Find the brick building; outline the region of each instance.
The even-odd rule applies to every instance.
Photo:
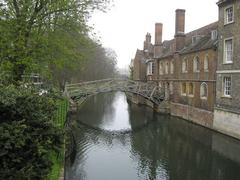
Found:
[[[217,55],[216,47],[217,43],[217,22],[213,23],[201,28],[185,34],[185,10],[177,9],[176,12],[175,34],[174,39],[157,44],[155,41],[154,53],[154,57],[157,70],[153,77],[153,80],[157,81],[160,87],[165,88],[165,97],[170,101],[170,111],[172,115],[178,116],[183,118],[208,127],[212,127],[213,121],[213,110],[215,99],[215,75],[216,71]],[[162,26],[155,26],[156,36],[162,36]]]
[[[135,56],[131,63],[133,67],[132,66],[133,72],[133,80],[142,81],[146,81],[147,79],[147,73],[150,75],[155,70],[153,69],[148,68],[147,63],[148,62],[150,63],[149,59],[150,60],[151,60],[153,55],[153,46],[151,42],[151,36],[148,32],[147,34],[144,43],[144,45],[143,50],[141,50],[137,49]]]
[[[169,102],[171,115],[178,116],[206,127],[213,129],[240,139],[240,94],[238,91],[240,87],[240,0],[220,0],[217,4],[219,7],[219,21],[210,24],[185,34],[185,10],[181,9],[176,9],[175,28],[175,34],[173,39],[162,42],[162,36],[163,26],[160,22],[155,24],[155,43],[151,55],[146,58],[146,79],[149,81],[154,81],[161,87],[165,89],[165,97]]]
[[[219,35],[218,56],[217,73],[216,102],[214,114],[214,128],[217,130],[235,137],[240,138],[240,92],[239,94],[240,86],[240,0],[221,0],[217,3],[219,7],[219,18],[218,27]]]

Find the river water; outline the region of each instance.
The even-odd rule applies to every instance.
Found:
[[[169,180],[240,180],[240,141],[231,138],[177,118],[155,113],[149,107],[136,105],[127,101],[124,93],[120,92],[112,93],[100,94],[90,98],[84,103],[78,113],[70,118],[77,123],[72,132],[74,133],[76,141],[76,153],[67,161],[65,169],[65,176],[67,180]]]

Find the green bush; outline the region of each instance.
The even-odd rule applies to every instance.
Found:
[[[34,89],[29,89],[21,87],[8,86],[6,87],[0,86],[0,160],[0,177],[3,179],[42,179],[48,175],[51,169],[52,164],[50,158],[52,151],[59,152],[61,149],[63,141],[63,133],[61,127],[55,125],[53,119],[56,108],[56,104],[55,99],[49,94],[40,96]]]

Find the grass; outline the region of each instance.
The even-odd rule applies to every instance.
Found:
[[[65,147],[63,146],[61,151],[60,154],[59,154],[52,152],[51,151],[50,158],[53,164],[52,168],[50,173],[46,179],[47,180],[58,180],[62,169],[64,164],[64,151]],[[64,124],[67,116],[68,108],[68,101],[66,100],[59,100],[57,103],[58,108],[56,112],[56,114],[54,118],[54,123],[55,123],[62,128],[64,128]]]

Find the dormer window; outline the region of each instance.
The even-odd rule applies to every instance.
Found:
[[[194,44],[198,42],[202,36],[198,35],[194,36],[192,36],[192,44]]]
[[[216,40],[218,36],[217,30],[213,30],[212,32],[211,30],[211,38],[212,40]]]
[[[224,16],[224,24],[228,24],[234,22],[234,10],[232,5],[230,6],[229,6],[225,9]]]

